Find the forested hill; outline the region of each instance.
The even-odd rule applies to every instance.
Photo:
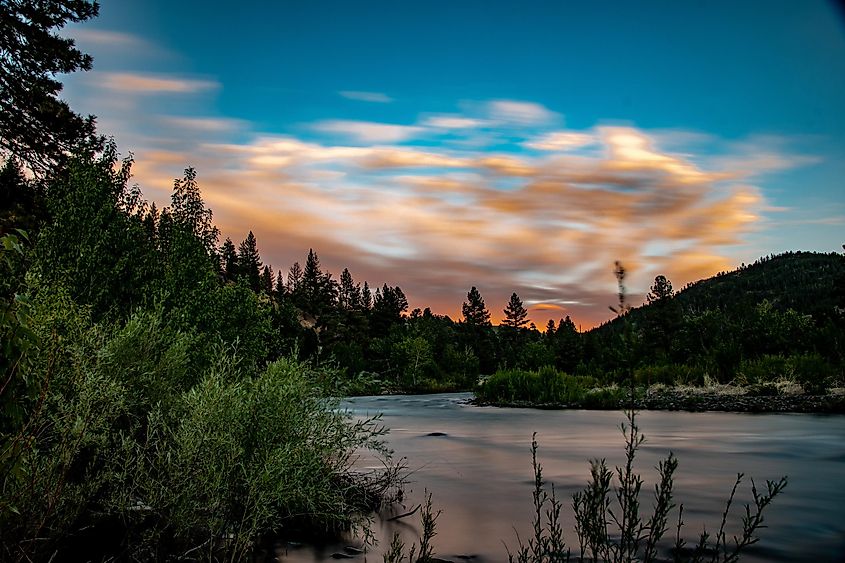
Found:
[[[802,252],[798,251],[764,257],[749,265],[689,284],[673,295],[672,299],[684,314],[698,314],[710,310],[719,310],[731,317],[743,314],[767,300],[774,309],[783,312],[791,309],[803,315],[810,315],[818,321],[830,318],[835,314],[837,306],[845,307],[845,256],[835,253]],[[630,321],[646,325],[653,316],[663,314],[660,303],[656,301],[630,310]],[[618,318],[592,330],[600,332],[618,323]]]
[[[836,305],[842,306],[843,290],[842,284],[845,277],[845,257],[837,253],[790,252],[761,259],[751,265],[692,284],[679,293],[677,299],[685,309],[700,310],[716,307],[723,308],[757,304],[767,299],[778,310],[791,309],[818,317],[832,314]]]
[[[845,319],[841,311],[845,304],[845,257],[836,253],[791,252],[761,259],[753,264],[694,283],[675,293],[670,282],[660,275],[656,278],[645,304],[584,334],[583,361],[594,371],[616,370],[627,364],[632,367],[677,365],[692,366],[722,380],[730,380],[738,375],[752,373],[755,361],[766,363],[759,369],[771,375],[781,373],[788,377],[797,372],[841,374],[845,344]],[[792,364],[781,365],[790,357]]]

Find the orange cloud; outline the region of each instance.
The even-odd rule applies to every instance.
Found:
[[[202,192],[225,236],[240,241],[250,229],[257,235],[263,261],[285,271],[314,247],[326,267],[338,273],[345,266],[359,279],[402,286],[413,306],[431,306],[435,312],[457,314],[470,286],[477,285],[497,319],[514,290],[530,308],[532,320],[539,326],[568,314],[586,328],[609,318],[608,306],[616,301],[613,261],[623,260],[631,273],[628,285],[633,303],[638,303],[656,274],[667,274],[676,287],[730,267],[732,247],[759,228],[768,205],[757,182],[759,172],[800,160],[750,146],[720,144],[720,154],[733,145],[737,154],[719,158],[666,150],[673,137],[632,127],[598,127],[584,131],[560,130],[561,116],[535,103],[500,100],[477,105],[465,114],[424,114],[414,126],[327,119],[314,124],[308,137],[251,133],[251,124],[208,116],[151,115],[131,110],[158,94],[194,95],[213,88],[213,83],[143,75],[113,74],[103,84],[108,89],[136,89],[136,96],[126,95],[121,111],[103,118],[135,135],[136,179],[149,196],[166,205],[172,180],[189,164],[197,167]],[[491,137],[497,142],[495,153],[483,148]],[[718,144],[720,140],[707,137],[702,143]]]

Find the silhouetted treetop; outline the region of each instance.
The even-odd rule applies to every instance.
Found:
[[[490,314],[485,305],[484,301],[477,288],[474,285],[467,294],[467,301],[463,303],[462,308],[463,319],[465,324],[477,326],[491,326]]]
[[[518,295],[514,292],[511,296],[506,308],[504,309],[505,317],[501,324],[513,328],[522,328],[528,323],[527,319],[528,313]]]
[[[72,39],[60,37],[56,32],[70,22],[81,22],[96,16],[99,8],[98,3],[81,0],[4,0],[0,5],[0,148],[25,162],[34,171],[42,175],[52,165],[65,160],[66,154],[84,149],[97,150],[102,147],[102,140],[96,137],[94,116],[84,118],[73,112],[67,103],[57,97],[63,88],[56,75],[91,69],[92,57],[77,49]]]

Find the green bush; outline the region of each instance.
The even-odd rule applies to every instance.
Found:
[[[566,404],[581,403],[587,395],[587,391],[597,386],[597,380],[589,376],[572,376],[558,371],[550,365],[535,371],[530,371],[517,369],[499,370],[482,383],[476,391],[476,395],[484,401],[499,402],[525,402],[545,404]]]
[[[756,359],[743,361],[737,379],[740,384],[755,386],[767,384],[781,379],[792,380],[800,384],[806,393],[815,394],[825,394],[830,386],[836,381],[836,372],[830,362],[818,354],[802,354],[785,357],[780,355],[766,355]]]
[[[738,383],[743,384],[751,385],[775,381],[779,379],[793,379],[793,369],[787,358],[779,355],[765,355],[759,358],[751,360],[746,360],[741,363],[738,374],[736,379]]]
[[[829,362],[818,354],[805,354],[790,357],[788,363],[795,379],[802,387],[806,393],[815,394],[825,394],[828,390],[836,381],[836,372]]]
[[[23,404],[24,414],[16,427],[8,417],[2,438],[4,455],[0,509],[1,559],[42,559],[74,550],[68,542],[85,527],[95,530],[106,522],[124,527],[125,544],[118,548],[133,558],[156,559],[178,555],[191,558],[210,558],[221,553],[238,560],[247,556],[262,536],[296,526],[329,532],[363,523],[359,515],[387,492],[390,474],[358,475],[351,470],[352,454],[364,448],[387,460],[387,453],[379,439],[384,430],[373,421],[355,422],[325,395],[323,382],[333,380],[335,373],[284,358],[258,372],[222,342],[207,352],[208,365],[197,371],[191,364],[191,349],[198,343],[196,336],[170,327],[160,310],[136,314],[118,329],[89,324],[85,308],[79,308],[60,291],[42,291],[33,302],[32,330],[41,343],[32,353],[23,377],[33,382],[39,393]]]

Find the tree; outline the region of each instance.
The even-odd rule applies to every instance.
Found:
[[[341,309],[348,310],[358,310],[361,306],[361,291],[360,286],[355,284],[349,270],[345,268],[341,274],[340,281],[338,304]]]
[[[407,299],[403,291],[397,286],[392,288],[385,283],[382,288],[376,291],[372,312],[371,325],[373,332],[376,336],[383,336],[388,334],[391,327],[402,322],[402,314],[408,311],[408,304]]]
[[[306,312],[318,317],[333,307],[337,295],[336,282],[331,279],[331,273],[322,273],[319,259],[316,253],[310,248],[302,276],[301,289],[298,296],[297,305]]]
[[[58,98],[63,85],[55,78],[59,74],[67,74],[80,70],[91,70],[92,58],[75,47],[74,39],[60,37],[56,32],[70,22],[79,23],[97,16],[99,7],[97,2],[82,0],[4,0],[0,5],[0,149],[20,159],[34,171],[43,174],[53,165],[66,159],[66,154],[86,149],[89,155],[102,147],[102,139],[96,137],[94,116],[84,118],[73,112],[67,103]]]
[[[504,310],[505,318],[502,323],[504,325],[516,329],[523,328],[528,322],[527,320],[528,312],[524,307],[522,302],[515,292],[513,292],[508,304]]]
[[[559,320],[558,326],[554,334],[554,349],[557,368],[572,374],[582,357],[582,338],[571,318],[567,315],[564,319]]]
[[[143,220],[143,224],[148,236],[149,240],[155,244],[158,238],[158,225],[160,217],[156,204],[153,202]]]
[[[653,284],[650,289],[650,292],[647,296],[648,303],[657,303],[675,296],[671,282],[663,275],[656,276]]]
[[[190,167],[185,169],[183,178],[174,180],[173,192],[171,196],[171,202],[170,213],[175,224],[192,234],[201,242],[209,256],[215,256],[217,243],[219,236],[219,231],[213,222],[213,211],[205,207],[196,179],[197,175],[195,169]]]
[[[274,276],[273,272],[272,267],[268,265],[264,265],[263,269],[260,275],[260,289],[270,297],[273,293]]]
[[[231,239],[227,237],[222,246],[220,251],[221,255],[221,266],[226,279],[229,281],[236,281],[238,274],[238,258],[237,251]]]
[[[287,294],[295,296],[299,294],[302,279],[302,269],[299,263],[295,262],[290,268],[288,273],[286,286]]]
[[[467,301],[462,304],[462,312],[465,324],[476,326],[491,326],[490,314],[485,305],[484,301],[477,288],[473,286],[467,295]]]
[[[277,300],[281,300],[286,294],[286,286],[284,277],[281,270],[277,272],[276,277],[274,289],[274,294]]]
[[[21,229],[34,237],[46,218],[46,201],[42,187],[39,182],[27,179],[17,159],[10,157],[0,169],[0,235],[14,233],[16,229]]]
[[[648,304],[654,308],[654,314],[648,317],[645,326],[647,333],[646,344],[657,357],[665,356],[670,353],[672,345],[672,337],[681,321],[680,309],[674,299],[674,291],[671,283],[664,275],[657,275],[647,297]]]
[[[247,237],[239,246],[237,261],[238,267],[238,274],[253,291],[257,292],[261,290],[261,283],[260,274],[262,265],[257,248],[257,241],[252,231],[249,231]]]
[[[365,312],[371,310],[373,302],[372,294],[367,281],[365,280],[361,295],[361,300],[362,308]]]

